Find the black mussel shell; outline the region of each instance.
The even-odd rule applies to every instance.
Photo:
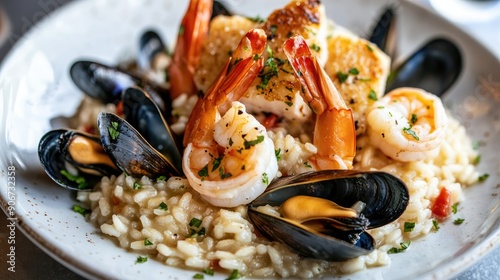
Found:
[[[137,58],[137,63],[140,69],[144,71],[152,69],[152,65],[154,60],[158,55],[163,54],[168,55],[169,52],[167,47],[163,42],[159,34],[152,30],[148,30],[142,34],[139,40],[139,50]]]
[[[139,133],[134,127],[124,120],[113,113],[99,113],[98,120],[98,127],[100,132],[102,144],[106,153],[110,156],[113,161],[121,170],[130,175],[137,176],[147,176],[151,178],[157,178],[163,176],[177,176],[182,173],[163,155],[152,147]]]
[[[394,6],[388,6],[384,11],[375,25],[373,29],[369,38],[369,41],[373,43],[384,52],[390,56],[390,57],[394,57],[396,53],[396,47],[397,43],[396,36],[396,14]]]
[[[157,105],[165,115],[169,115],[170,109],[169,93],[167,89],[144,77],[112,67],[97,62],[89,61],[77,61],[72,66],[70,70],[70,75],[76,86],[86,94],[104,103],[111,103],[118,104],[121,100],[122,91],[127,88],[134,86],[138,86],[145,89],[151,96]]]
[[[211,19],[212,19],[217,16],[222,15],[229,16],[234,15],[219,1],[214,1],[212,10],[212,14]]]
[[[417,87],[425,90],[438,96],[442,96],[455,82],[458,78],[462,69],[462,58],[461,53],[456,44],[449,40],[444,38],[435,38],[428,42],[394,70],[391,73],[387,82],[386,93],[394,89],[401,87]]]
[[[137,88],[129,88],[124,91],[122,100],[123,102],[123,107],[124,119],[136,129],[145,139],[150,145],[166,157],[171,162],[175,165],[176,169],[182,172],[182,158],[175,134],[170,129],[168,124],[162,115],[159,109],[148,94],[142,90]]]
[[[248,214],[252,222],[259,232],[271,240],[276,240],[282,242],[292,250],[304,256],[332,261],[341,261],[369,253],[373,248],[373,240],[367,233],[363,231],[356,235],[338,232],[333,228],[326,230],[317,231],[282,218],[269,215],[258,211],[256,207],[266,205],[279,206],[288,198],[299,195],[313,196],[328,199],[344,207],[349,207],[359,201],[366,204],[361,213],[369,222],[368,229],[380,227],[397,219],[405,210],[409,201],[409,193],[405,184],[398,178],[390,174],[382,172],[367,172],[347,170],[325,170],[327,171],[310,172],[288,177],[283,177],[271,183],[267,191],[257,198],[249,205]]]
[[[43,136],[39,142],[38,151],[40,161],[49,177],[58,184],[63,187],[72,190],[84,190],[93,188],[95,184],[99,182],[103,176],[115,175],[119,173],[119,169],[103,164],[83,164],[76,161],[72,158],[68,151],[68,146],[73,138],[77,136],[82,136],[100,145],[100,141],[99,137],[92,135],[72,130],[59,129],[50,131]],[[78,176],[72,176],[67,168],[68,163],[78,172]]]

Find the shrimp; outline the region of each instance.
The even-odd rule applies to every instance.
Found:
[[[176,44],[172,58],[172,62],[167,69],[170,80],[170,86],[171,98],[174,99],[183,93],[192,95],[197,93],[197,88],[193,79],[195,68],[199,60],[202,46],[206,38],[209,27],[213,4],[213,0],[191,0],[188,8],[181,23]]]
[[[199,99],[193,111],[187,124],[183,143],[185,147],[182,164],[184,172],[191,186],[206,200],[213,205],[221,207],[234,207],[250,202],[263,192],[271,180],[276,176],[278,169],[277,161],[272,140],[268,137],[265,128],[251,115],[246,113],[245,106],[238,101],[253,81],[263,66],[263,59],[262,54],[266,44],[266,35],[262,29],[255,29],[250,31],[245,35],[215,82],[207,92],[204,97]]]
[[[297,78],[302,83],[302,88],[301,92],[302,96],[316,115],[316,121],[313,138],[313,143],[317,148],[317,152],[312,160],[316,169],[350,169],[356,152],[356,135],[352,111],[347,106],[331,80],[313,55],[304,39],[300,36],[294,36],[287,40],[283,46],[284,51],[294,71]]]
[[[399,88],[392,91],[376,102],[370,107],[367,113],[368,133],[371,143],[377,147],[386,155],[393,159],[405,162],[421,160],[437,155],[438,149],[444,138],[447,124],[447,116],[443,105],[440,99],[434,95],[423,90],[415,88]]]

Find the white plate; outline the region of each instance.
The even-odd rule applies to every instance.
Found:
[[[147,27],[155,27],[169,43],[173,43],[180,19],[187,2],[168,0],[88,0],[73,2],[59,10],[35,27],[15,47],[5,60],[0,71],[1,129],[0,147],[1,151],[0,174],[2,186],[7,185],[9,165],[15,167],[15,200],[9,200],[8,188],[0,189],[2,207],[6,210],[8,202],[14,203],[18,226],[33,241],[52,256],[75,271],[89,278],[107,278],[130,279],[147,277],[151,279],[191,279],[195,272],[168,267],[156,261],[135,265],[137,254],[127,252],[102,235],[79,215],[70,210],[74,202],[74,194],[62,189],[48,179],[38,161],[37,147],[40,137],[51,128],[49,119],[62,115],[69,116],[74,112],[82,96],[69,79],[68,69],[72,62],[81,58],[89,58],[111,64],[131,58],[135,52],[139,34]],[[446,36],[457,42],[464,55],[464,70],[459,80],[445,96],[445,104],[465,125],[475,141],[481,141],[482,162],[477,168],[491,176],[486,182],[471,187],[465,191],[466,199],[459,207],[460,216],[465,218],[465,224],[454,226],[451,221],[446,222],[438,232],[414,242],[408,252],[391,256],[392,264],[348,276],[349,279],[447,278],[471,264],[500,242],[500,215],[498,209],[499,162],[497,157],[500,141],[499,104],[500,62],[481,45],[449,23],[414,4],[404,2],[399,6],[401,14],[399,24],[400,54],[407,55],[428,39],[435,36]],[[325,1],[329,17],[361,35],[368,32],[387,1],[349,0]],[[274,8],[282,6],[286,1],[255,0],[251,1],[229,0],[229,4],[236,11],[251,16],[265,16]],[[497,92],[497,96],[486,92],[476,81],[481,74]],[[224,279],[225,275],[218,275],[215,279]]]

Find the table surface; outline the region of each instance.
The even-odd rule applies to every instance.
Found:
[[[16,273],[9,276],[9,279],[84,279],[54,260],[35,245],[20,232],[16,237]],[[19,38],[37,22],[53,10],[72,0],[43,1],[23,0],[0,2],[0,11],[2,7],[10,19],[11,29],[10,35],[2,43],[0,38],[0,62]],[[481,20],[471,23],[470,19],[466,22],[456,18],[450,18],[450,15],[445,15],[449,19],[472,34],[477,39],[482,42],[500,58],[500,12],[494,18],[487,21]],[[457,280],[482,279],[500,279],[500,246],[493,250],[478,262],[452,279]],[[3,211],[0,215],[0,252],[7,252],[3,248],[8,248],[7,239],[8,233],[7,220]],[[7,269],[6,265],[7,255],[2,253],[0,257],[0,279],[3,279]],[[412,0],[432,8],[434,0]],[[484,5],[484,1],[480,1],[477,5]],[[496,5],[495,9],[500,9],[500,5]],[[438,12],[440,7],[435,7]]]

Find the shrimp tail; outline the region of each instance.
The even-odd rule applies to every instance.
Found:
[[[213,0],[191,0],[188,8],[184,16],[180,26],[177,40],[171,64],[168,69],[168,74],[170,78],[171,92],[171,98],[174,99],[183,93],[192,94],[196,94],[197,90],[193,77],[195,69],[200,57],[203,44],[205,41],[208,33],[212,11]]]
[[[352,112],[347,106],[342,97],[331,80],[312,54],[305,40],[300,36],[295,36],[284,42],[283,49],[294,71],[297,78],[302,84],[301,94],[311,109],[317,116],[313,141],[318,149],[316,157],[316,161],[318,169],[345,169],[352,168],[352,163],[356,150],[356,135],[354,122]]]

